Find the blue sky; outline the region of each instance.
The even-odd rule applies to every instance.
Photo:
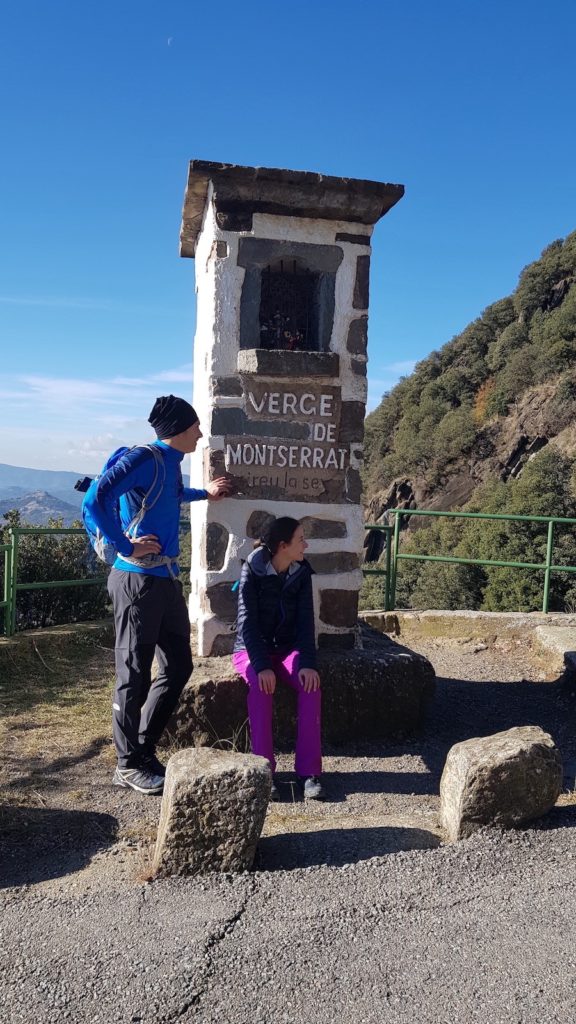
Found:
[[[406,196],[376,227],[373,248],[369,349],[370,405],[418,360],[456,334],[488,304],[513,290],[523,265],[538,257],[544,245],[576,228],[576,142],[573,80],[576,3],[560,0],[548,7],[532,0],[436,0],[321,2],[200,4],[175,0],[5,0],[0,15],[0,125],[3,155],[0,164],[0,331],[3,371],[0,386],[0,461],[33,467],[96,471],[111,448],[148,437],[146,418],[155,395],[171,391],[190,396],[194,320],[194,263],[178,257],[178,231],[188,161],[191,157],[300,169],[404,183]]]

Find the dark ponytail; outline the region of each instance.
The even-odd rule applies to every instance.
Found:
[[[297,528],[301,525],[299,521],[291,517],[285,516],[273,520],[268,524],[263,532],[261,543],[267,547],[272,557],[276,554],[281,543],[290,544]]]

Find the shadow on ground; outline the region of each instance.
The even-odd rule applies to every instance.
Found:
[[[407,850],[436,848],[441,842],[438,836],[432,832],[417,828],[385,827],[330,829],[287,833],[263,838],[259,841],[255,867],[260,870],[288,870],[321,865],[340,866]]]
[[[334,772],[324,771],[322,775],[322,784],[326,795],[326,799],[330,804],[344,802],[354,794],[379,794],[383,793],[403,795],[432,795],[438,793],[438,781],[428,772],[407,772],[367,771],[354,772]],[[280,803],[304,803],[302,788],[294,781],[294,776],[286,772],[279,772],[274,776],[280,795]],[[387,748],[379,748],[378,756],[391,756]],[[373,752],[371,748],[368,754],[361,750],[359,756],[367,757]],[[349,752],[340,750],[340,754]]]
[[[435,696],[428,710],[421,743],[422,756],[433,777],[438,783],[448,751],[455,743],[475,737],[486,736],[518,726],[537,725],[552,735],[566,763],[576,755],[576,703],[561,682],[548,683],[531,682],[524,679],[511,682],[474,681],[437,677]]]
[[[7,806],[0,807],[0,888],[34,883],[67,875],[80,870],[87,865],[95,853],[112,845],[116,838],[118,823],[114,816],[102,813],[39,807]]]
[[[3,788],[6,792],[28,790],[54,789],[58,787],[63,772],[85,763],[99,756],[102,751],[110,746],[110,737],[102,736],[94,739],[81,750],[73,754],[65,754],[60,757],[47,761],[45,755],[40,753],[34,756],[20,757],[17,752],[12,758],[13,778],[3,780]]]

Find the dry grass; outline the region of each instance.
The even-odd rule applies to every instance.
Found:
[[[61,630],[49,636],[47,630],[37,634],[23,634],[0,644],[0,710],[2,717],[0,737],[0,766],[3,803],[43,806],[43,792],[53,781],[53,774],[90,757],[102,758],[111,764],[114,759],[110,741],[110,697],[113,684],[113,652],[88,631]],[[81,803],[87,798],[84,790],[69,789],[68,797]]]

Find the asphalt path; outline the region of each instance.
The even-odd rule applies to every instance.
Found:
[[[540,829],[517,832],[484,832],[454,846],[397,854],[339,867],[321,867],[137,884],[130,878],[107,887],[62,881],[7,890],[2,895],[0,1011],[3,1024],[73,1021],[77,1024],[161,1024],[200,1021],[204,1024],[301,1024],[379,1024],[383,1022],[433,1024],[524,1024],[573,1023],[576,1018],[576,981],[573,952],[576,929],[575,844],[576,813],[573,807],[555,810]]]
[[[425,737],[400,749],[330,760],[331,803],[307,810],[291,800],[288,781],[284,803],[272,809],[254,871],[245,874],[146,882],[138,880],[141,840],[115,834],[116,823],[142,815],[141,805],[115,793],[88,810],[61,812],[52,806],[23,810],[24,824],[5,845],[0,896],[0,1021],[4,1024],[176,1024],[461,1024],[573,1024],[576,1020],[576,976],[573,953],[576,935],[576,805],[569,796],[534,828],[508,832],[486,830],[457,845],[440,845],[437,823],[437,786],[446,751],[456,739],[534,722],[551,729],[567,762],[575,754],[574,702],[553,684],[527,682],[520,650],[448,654],[442,646],[435,654],[436,669],[442,674]],[[159,809],[146,801],[146,813],[154,817]]]

